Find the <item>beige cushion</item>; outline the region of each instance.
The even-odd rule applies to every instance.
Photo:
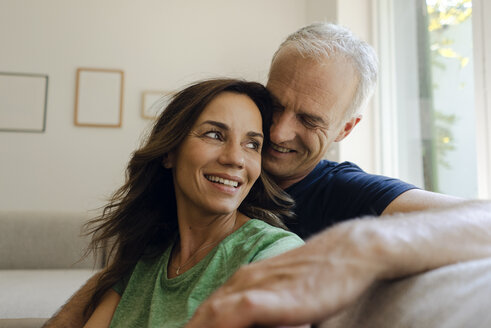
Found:
[[[48,319],[42,318],[26,318],[24,319],[0,319],[0,328],[40,328],[47,320]]]

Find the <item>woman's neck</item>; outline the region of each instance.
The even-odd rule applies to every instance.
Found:
[[[189,211],[178,211],[179,238],[173,249],[170,264],[169,276],[173,277],[183,273],[191,268],[202,259],[216,246],[224,239],[243,225],[249,218],[237,211],[224,215],[203,215],[203,213],[197,214],[189,213]]]
[[[215,242],[218,243],[234,231],[238,222],[238,218],[243,215],[237,212],[236,212],[225,215],[205,216],[201,215],[193,216],[178,216],[179,232],[179,247],[181,258],[184,260],[195,253],[203,245]]]

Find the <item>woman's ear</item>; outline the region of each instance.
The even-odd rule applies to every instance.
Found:
[[[162,163],[163,167],[167,169],[171,169],[174,165],[173,166],[174,160],[174,154],[175,153],[171,152],[164,155]]]

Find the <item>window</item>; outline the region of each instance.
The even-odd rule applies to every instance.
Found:
[[[479,122],[483,112],[478,98],[482,95],[482,82],[479,77],[482,71],[482,62],[476,63],[478,57],[474,51],[473,39],[481,43],[484,38],[476,38],[477,29],[473,14],[475,0],[379,0],[377,6],[377,45],[380,56],[381,70],[378,104],[380,121],[381,165],[383,174],[396,176],[429,190],[468,198],[489,197],[488,160],[481,152],[488,153],[489,135],[484,137],[487,141],[484,147],[479,143],[488,127],[488,122]]]

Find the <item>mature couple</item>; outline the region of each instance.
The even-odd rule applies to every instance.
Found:
[[[300,325],[319,321],[354,301],[375,281],[419,272],[459,261],[490,256],[491,210],[489,203],[473,203],[421,190],[398,180],[366,174],[354,164],[322,161],[329,146],[344,139],[361,120],[360,113],[372,94],[376,84],[377,64],[373,50],[345,29],[334,25],[318,23],[299,30],[287,38],[273,57],[267,87],[275,102],[258,84],[231,80],[214,80],[197,83],[177,94],[157,122],[147,143],[135,153],[128,167],[128,178],[95,226],[95,242],[114,241],[114,259],[103,273],[92,278],[45,327],[110,326],[128,326],[166,325],[169,317],[180,327],[196,312],[186,327],[247,327],[253,325]],[[453,206],[447,209],[389,216],[383,220],[347,220],[366,215],[382,215]],[[316,234],[304,244],[295,235],[273,226],[282,226],[281,217],[292,231],[304,238]],[[281,189],[270,183],[268,175],[260,173],[261,153],[263,167]],[[296,217],[290,220],[291,201],[293,197]]]

